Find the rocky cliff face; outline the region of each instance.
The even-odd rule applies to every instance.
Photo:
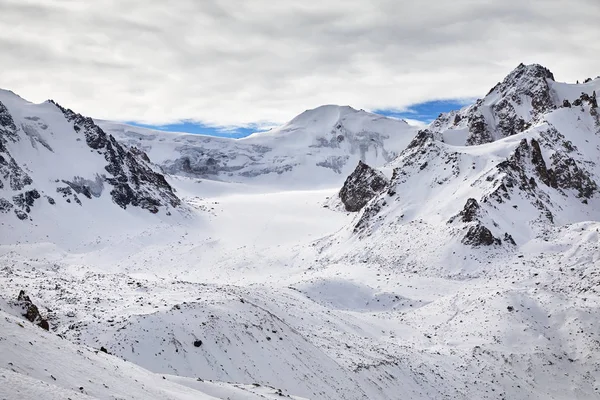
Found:
[[[74,131],[83,134],[89,147],[104,155],[107,164],[104,168],[108,175],[104,177],[105,181],[112,186],[110,193],[115,203],[124,209],[129,205],[146,209],[154,213],[158,212],[158,207],[165,205],[176,207],[181,203],[162,174],[155,171],[150,167],[148,156],[142,151],[135,147],[127,149],[117,142],[114,137],[108,135],[89,118],[76,113],[53,102],[62,111],[66,119],[73,124]],[[89,184],[81,179],[75,178],[75,182],[66,182],[74,191],[91,199],[92,194],[99,195],[98,191],[94,192],[92,188],[102,186],[102,180],[97,174],[93,183]]]
[[[181,202],[165,178],[150,162],[144,153],[134,148],[127,149],[96,125],[92,120],[63,107],[52,101],[37,105],[30,104],[10,92],[0,92],[0,214],[13,213],[18,219],[26,220],[41,200],[53,207],[60,199],[74,206],[83,206],[82,199],[94,200],[101,197],[107,191],[114,204],[124,209],[129,206],[142,208],[153,213],[178,207]]]
[[[370,200],[383,191],[388,183],[388,179],[380,172],[364,163],[360,160],[357,166],[353,173],[349,175],[339,193],[340,198],[345,207],[346,211],[355,212],[360,211]]]
[[[384,241],[394,237],[389,231],[397,232],[400,226],[419,224],[429,229],[443,231],[465,245],[475,247],[502,246],[508,251],[537,237],[542,237],[557,226],[600,217],[599,207],[600,157],[600,126],[595,91],[600,85],[600,79],[581,85],[558,84],[550,71],[538,65],[528,66],[521,65],[504,80],[494,87],[484,99],[460,111],[440,116],[428,129],[422,130],[392,164],[395,170],[386,191],[375,196],[361,212],[352,229],[360,238],[377,237]]]
[[[537,64],[529,65],[521,64],[501,82],[491,89],[487,95],[473,104],[460,110],[440,115],[431,125],[430,129],[437,134],[439,138],[453,144],[477,145],[491,142],[523,132],[538,123],[544,115],[558,108],[569,106],[573,101],[579,101],[579,93],[570,94],[566,98],[561,91],[560,84],[556,84],[554,76],[548,69]],[[584,96],[591,99],[592,92]],[[582,90],[590,89],[582,85]],[[450,135],[458,131],[460,135]]]

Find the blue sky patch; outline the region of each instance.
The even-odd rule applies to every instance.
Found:
[[[208,135],[212,136],[232,138],[240,138],[245,137],[253,133],[261,130],[258,126],[242,127],[217,127],[205,125],[201,123],[189,121],[183,121],[185,122],[163,125],[149,125],[132,122],[126,122],[130,125],[162,131],[177,132]]]

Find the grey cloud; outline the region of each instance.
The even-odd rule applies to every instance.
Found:
[[[4,58],[0,85],[36,102],[51,97],[81,112],[100,118],[162,123],[183,119],[228,126],[264,121],[283,122],[307,108],[326,103],[339,103],[367,109],[400,108],[421,101],[448,98],[470,98],[482,95],[520,62],[539,62],[552,69],[558,79],[570,81],[600,74],[600,27],[600,6],[596,0],[466,0],[417,2],[393,0],[247,1],[228,0],[167,2],[156,0],[105,0],[100,2],[27,0],[0,0],[0,51]]]

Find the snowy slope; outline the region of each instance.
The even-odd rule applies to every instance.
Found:
[[[179,219],[185,208],[162,173],[149,161],[144,153],[134,148],[126,149],[95,125],[93,121],[49,101],[39,104],[29,103],[11,92],[0,90],[0,218],[4,233],[10,232],[12,237],[27,240],[34,238],[62,238],[66,236],[95,235],[106,230],[112,230],[142,223],[153,223],[168,219],[174,213],[173,219]]]
[[[600,90],[600,78],[581,84],[573,84],[556,82],[553,74],[546,68],[537,64],[527,65],[521,64],[502,81],[495,86],[484,98],[478,100],[472,105],[466,106],[460,110],[442,114],[429,126],[430,130],[436,133],[436,138],[453,145],[474,145],[487,143],[520,133],[539,123],[550,112],[562,107],[569,107],[579,99],[583,93],[589,97]]]
[[[0,399],[32,399],[36,398],[55,399],[112,399],[116,398],[129,399],[187,399],[208,400],[221,399],[242,400],[279,398],[288,394],[276,389],[251,385],[243,386],[156,374],[98,350],[72,344],[53,333],[49,333],[9,313],[10,308],[5,303],[0,309],[0,353],[2,357],[0,368]]]
[[[414,136],[416,130],[405,122],[357,110],[347,106],[328,105],[304,112],[283,126],[267,132],[256,133],[242,139],[231,139],[187,134],[167,133],[98,120],[100,126],[123,143],[141,148],[170,174],[267,185],[285,188],[317,188],[340,184],[356,166],[359,160],[378,167],[395,158]]]
[[[500,90],[520,105],[545,104],[544,109],[528,108],[526,114],[531,117],[527,128],[507,136],[498,126],[506,125],[497,115],[485,123],[491,142],[471,127],[445,129],[442,122],[452,120],[455,113],[440,116],[428,129],[422,131],[390,166],[394,167],[393,177],[385,192],[372,201],[363,211],[348,234],[391,238],[388,231],[411,230],[418,224],[444,231],[451,239],[446,242],[448,249],[453,249],[456,241],[473,246],[493,246],[503,244],[507,251],[545,234],[555,227],[579,222],[600,220],[600,200],[598,193],[600,178],[600,119],[593,88],[600,80],[581,85],[577,89],[565,84],[557,85],[557,91],[546,76],[552,73],[538,66],[520,66],[475,106],[465,108],[457,115],[475,113],[474,107],[495,111]],[[467,146],[449,144],[454,135],[465,136],[460,129],[468,129]],[[552,95],[538,90],[540,79],[547,83]],[[585,93],[571,102],[564,102],[567,96],[577,92]],[[513,78],[533,73],[534,81]],[[541,77],[535,74],[536,70],[546,73]],[[545,99],[553,99],[557,102],[544,103]]]
[[[104,126],[130,147],[136,141],[171,176],[165,176],[188,211],[188,218],[149,213],[137,207],[118,208],[108,196],[105,203],[84,202],[106,205],[97,225],[86,225],[79,235],[58,234],[48,220],[31,216],[38,225],[14,235],[3,229],[0,245],[0,294],[9,302],[25,289],[51,324],[49,333],[14,316],[2,316],[0,331],[0,376],[8,382],[8,398],[18,390],[39,390],[27,384],[41,380],[59,397],[89,394],[98,398],[127,397],[120,389],[131,382],[131,396],[186,398],[187,394],[223,398],[247,395],[265,396],[292,395],[315,399],[598,399],[600,387],[600,311],[599,178],[600,133],[593,92],[598,80],[575,86],[552,81],[550,72],[538,66],[520,66],[477,105],[459,112],[473,126],[443,115],[426,130],[392,138],[395,122],[346,108],[326,107],[306,112],[278,130],[236,140],[162,133],[122,126]],[[209,173],[189,173],[175,162],[189,156],[189,167],[206,165],[202,152],[227,156]],[[344,154],[351,160],[339,171],[316,165],[318,159]],[[362,159],[360,134],[372,131],[391,136],[365,148]],[[49,370],[53,356],[63,365],[72,364],[72,379]],[[345,207],[330,207],[348,174],[343,194]],[[394,151],[399,155],[385,165],[385,175],[366,165],[380,167]],[[99,377],[79,384],[82,370]],[[102,385],[107,379],[116,379],[114,394]],[[336,128],[338,121],[347,131],[338,143]],[[118,359],[85,348],[105,348]],[[5,357],[26,354],[21,365]],[[278,175],[274,165],[291,166]],[[115,366],[125,373],[113,378]],[[20,397],[39,397],[39,391]],[[3,312],[15,313],[0,303]]]

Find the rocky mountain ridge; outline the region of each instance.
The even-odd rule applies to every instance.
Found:
[[[556,83],[550,71],[538,65],[525,66],[521,64],[481,100],[459,111],[440,115],[427,129],[421,130],[403,152],[392,163],[393,175],[385,190],[369,203],[356,219],[353,231],[363,237],[374,235],[385,225],[408,224],[416,220],[442,225],[465,245],[476,246],[506,245],[513,248],[545,233],[550,227],[586,220],[599,220],[598,183],[600,179],[600,119],[595,90],[600,89],[600,79],[574,85]]]
[[[142,208],[154,213],[179,207],[181,202],[162,173],[157,170],[143,152],[134,148],[126,148],[96,125],[92,120],[50,101],[37,105],[29,103],[10,92],[2,91],[0,95],[0,211],[4,214],[12,213],[21,220],[30,219],[32,211],[42,197],[49,206],[56,206],[59,200],[74,206],[82,206],[84,199],[93,200],[101,197],[106,190],[115,205],[125,209],[129,206]]]

